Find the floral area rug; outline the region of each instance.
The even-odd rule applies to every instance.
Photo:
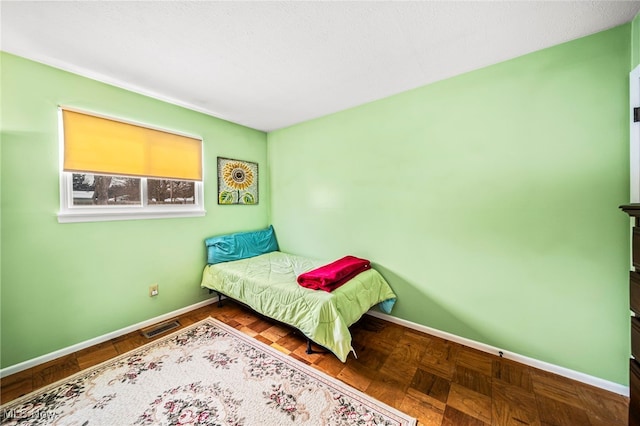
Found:
[[[416,421],[402,413],[212,318],[208,318],[118,357],[0,407],[0,424],[5,425],[76,425],[80,426],[113,425],[415,425]]]

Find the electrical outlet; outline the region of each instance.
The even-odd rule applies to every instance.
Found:
[[[158,284],[151,284],[153,285],[149,286],[149,296],[152,297],[157,296],[159,293],[158,288]]]

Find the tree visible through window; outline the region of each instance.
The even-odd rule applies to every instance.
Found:
[[[73,206],[92,205],[141,205],[141,179],[137,178],[114,176],[99,175],[84,173],[73,173]]]
[[[194,204],[195,188],[195,183],[191,181],[162,180],[158,179],[147,179],[148,195],[147,201],[149,205],[154,204]]]
[[[147,205],[176,204],[195,204],[195,183],[191,181],[180,181],[161,179],[137,178],[117,176],[98,175],[86,173],[73,173],[73,206],[80,206],[92,205],[96,206],[117,205],[142,205],[141,192],[146,182],[147,188]]]

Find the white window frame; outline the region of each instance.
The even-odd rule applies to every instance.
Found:
[[[73,172],[65,172],[63,169],[64,137],[62,115],[62,109],[75,109],[61,106],[58,110],[59,132],[59,144],[60,208],[57,217],[59,223],[93,222],[104,221],[129,220],[196,217],[206,216],[206,211],[204,207],[204,188],[203,181],[196,181],[194,187],[194,203],[181,205],[148,205],[147,200],[147,190],[146,177],[141,177],[141,204],[139,205],[74,206],[73,201]],[[90,114],[167,132],[176,133],[191,137],[193,136],[150,126],[143,124],[97,114],[90,112]],[[162,179],[155,177],[150,177],[150,179]],[[75,111],[87,113],[86,111],[77,110]]]

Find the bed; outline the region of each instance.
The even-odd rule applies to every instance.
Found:
[[[326,262],[279,251],[273,228],[265,230],[225,235],[206,239],[208,263],[203,270],[201,286],[241,302],[261,314],[298,329],[309,339],[334,353],[344,363],[349,353],[354,351],[351,344],[351,335],[348,328],[372,307],[377,305],[384,313],[390,313],[397,297],[384,278],[373,268],[360,273],[331,292],[306,288],[299,284],[297,278],[302,274],[323,266]]]

